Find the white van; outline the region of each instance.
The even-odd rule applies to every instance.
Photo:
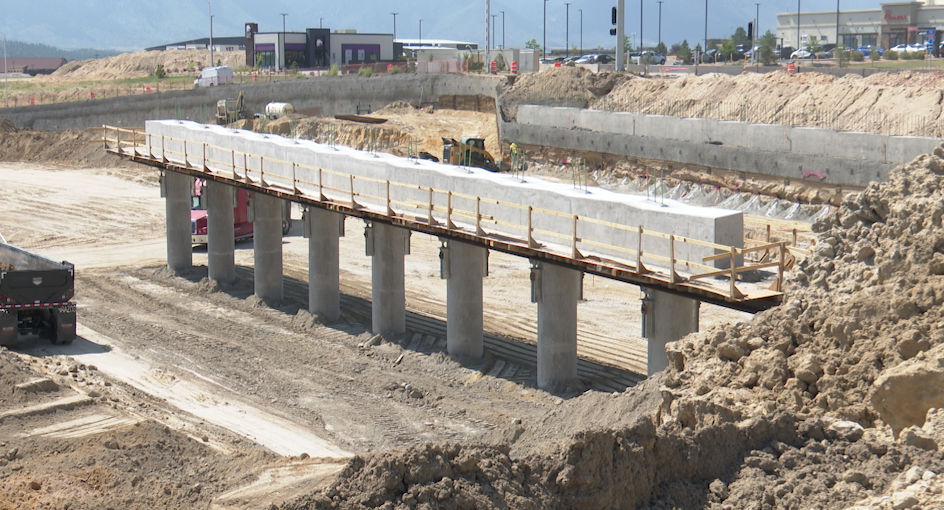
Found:
[[[230,84],[235,82],[233,69],[230,66],[207,67],[201,71],[201,75],[194,82],[194,88],[206,87]]]

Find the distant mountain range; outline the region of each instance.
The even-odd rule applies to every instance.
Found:
[[[33,43],[27,43],[8,40],[6,44],[7,57],[12,58],[65,58],[70,61],[77,60],[84,60],[118,55],[121,51],[88,48],[84,49],[67,50],[43,44]],[[2,53],[0,53],[0,58],[2,58]]]
[[[6,2],[0,27],[8,39],[68,48],[107,48],[126,51],[207,36],[209,32],[207,0],[168,0],[145,2],[138,0],[45,0],[39,4],[30,2]],[[353,28],[366,33],[393,33],[395,11],[398,38],[418,38],[421,19],[424,39],[447,39],[474,42],[484,48],[486,27],[485,1],[427,0],[394,3],[380,0],[351,0],[347,2],[313,2],[305,0],[211,0],[215,36],[240,36],[245,22],[258,22],[262,31],[282,31],[284,17],[286,30],[295,31],[321,25],[334,29]],[[562,49],[568,40],[571,47],[580,45],[581,9],[583,18],[583,48],[614,47],[616,39],[609,35],[611,7],[616,6],[616,0],[570,0],[568,37],[564,0],[490,0],[498,45],[503,41],[503,17],[506,47],[523,47],[526,40],[534,39],[541,44],[544,39],[544,7],[547,11],[547,46]],[[706,3],[708,7],[708,34],[710,38],[725,37],[754,18],[758,0],[663,0],[662,7],[662,38],[668,46],[687,38],[693,45],[704,38]],[[626,0],[626,33],[630,35],[643,31],[645,44],[653,47],[658,41],[660,3],[656,0]],[[776,13],[796,11],[797,3],[793,0],[763,0],[760,4],[760,30],[776,29]],[[880,4],[875,0],[841,0],[842,9],[876,9]],[[834,10],[836,3],[806,1],[802,7],[806,10]],[[640,31],[640,3],[644,10],[644,25]],[[103,55],[105,50],[89,50],[96,54]]]

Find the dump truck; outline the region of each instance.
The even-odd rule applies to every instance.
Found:
[[[23,336],[33,335],[50,340],[55,344],[70,344],[76,336],[76,305],[72,300],[74,296],[74,265],[68,262],[58,262],[7,243],[0,238],[0,346],[15,343]]]
[[[499,171],[499,168],[491,154],[485,150],[485,142],[484,138],[469,137],[463,137],[460,141],[450,138],[442,138],[443,142],[443,157],[442,162],[447,164],[479,167],[494,172]]]
[[[205,182],[201,179],[195,179],[191,200],[191,231],[192,245],[207,245],[207,205],[205,193]],[[236,240],[243,240],[253,237],[254,227],[249,212],[249,204],[252,193],[242,188],[237,188],[235,192],[234,217],[234,236]],[[288,235],[291,228],[291,201],[284,200],[282,207],[282,235]]]

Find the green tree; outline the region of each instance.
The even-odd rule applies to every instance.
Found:
[[[623,40],[623,45],[624,51],[627,55],[633,53],[633,47],[632,42],[629,36],[624,35]]]
[[[687,40],[683,40],[678,49],[676,53],[676,57],[682,61],[686,65],[691,65],[694,61],[692,51]]]
[[[162,79],[166,77],[167,75],[163,64],[161,63],[162,64],[157,64],[154,74],[154,76],[158,79]]]
[[[743,44],[748,44],[751,42],[744,27],[738,27],[735,31],[732,37],[732,45]]]
[[[723,39],[720,52],[724,60],[729,60],[731,56],[735,53],[735,44],[733,39]]]
[[[759,53],[759,57],[762,64],[766,66],[769,65],[773,65],[777,59],[775,54],[773,50],[770,45],[764,43],[760,46]]]
[[[528,41],[525,44],[526,49],[541,50],[541,45],[535,40],[537,39],[532,38],[532,39]]]
[[[814,55],[818,52],[822,50],[822,48],[819,44],[819,40],[818,40],[817,36],[812,36],[812,34],[809,38],[808,51]]]
[[[776,48],[777,44],[777,40],[776,35],[769,30],[767,30],[760,39],[760,44],[762,45],[766,44],[768,46],[772,49]]]
[[[659,42],[657,46],[655,51],[656,51],[664,55],[668,55],[668,50],[664,42]]]

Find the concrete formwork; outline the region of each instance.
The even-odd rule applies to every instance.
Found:
[[[578,216],[578,238],[636,251],[639,246],[638,234],[616,226],[635,227],[730,246],[743,247],[742,212],[692,206],[668,200],[663,204],[642,197],[626,195],[595,188],[586,192],[570,185],[553,183],[530,177],[523,182],[513,176],[419,160],[413,161],[384,153],[372,154],[344,147],[332,147],[307,141],[294,141],[275,136],[174,121],[153,121],[146,124],[151,142],[158,154],[162,144],[170,151],[183,154],[183,142],[169,139],[173,137],[211,144],[207,151],[207,159],[223,162],[233,161],[232,151],[254,154],[248,161],[249,171],[258,177],[260,170],[259,156],[265,158],[264,170],[267,181],[287,186],[293,177],[302,182],[296,185],[309,195],[318,196],[317,183],[340,191],[339,198],[350,188],[352,174],[357,193],[386,198],[386,181],[405,183],[408,187],[390,186],[390,197],[401,210],[404,203],[423,204],[429,202],[429,187],[440,191],[432,197],[438,212],[450,206],[447,191],[453,192],[451,207],[474,212],[478,208],[483,216],[523,226],[528,225],[528,205],[537,208],[531,215],[532,228],[568,235],[573,235],[574,216]],[[714,250],[696,245],[678,243],[675,247],[676,259],[701,263],[703,257],[715,254]],[[668,240],[643,235],[643,252],[667,257],[671,250]],[[593,246],[589,252],[626,259],[626,252]],[[202,164],[202,146],[192,145],[188,150],[193,164]],[[536,240],[553,244],[567,243],[557,236],[545,236],[535,233]],[[359,201],[384,206],[385,202],[358,196]],[[555,211],[566,216],[541,213],[540,209]],[[469,197],[484,197],[491,200],[479,202]],[[315,168],[329,169],[339,173],[319,172]],[[521,231],[510,230],[510,234],[521,236]],[[242,176],[245,170],[237,167],[236,172]],[[456,216],[455,221],[471,221]],[[423,208],[410,208],[411,214]]]
[[[193,178],[185,174],[169,171],[163,175],[162,185],[165,197],[166,218],[167,258],[168,268],[175,271],[183,271],[192,267],[192,257],[190,209],[190,205],[193,186]]]
[[[208,273],[209,278],[222,284],[229,284],[235,281],[235,256],[234,211],[235,188],[226,184],[210,180],[206,184],[207,216],[207,233]]]

